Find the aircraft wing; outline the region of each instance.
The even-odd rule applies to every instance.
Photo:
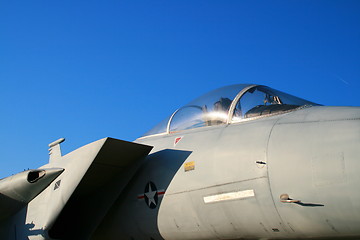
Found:
[[[64,169],[58,168],[53,168],[51,169],[42,169],[30,170],[22,172],[0,180],[0,220],[6,219],[16,213],[39,194],[55,179],[62,173]]]
[[[50,143],[50,163],[38,169],[26,171],[0,180],[0,239],[28,239],[30,235],[34,239],[87,239],[96,228],[110,208],[130,181],[147,155],[152,150],[151,146],[109,138],[104,138],[79,148],[63,156],[61,154],[59,145],[63,140]]]
[[[69,238],[86,239],[92,233],[131,179],[140,165],[141,161],[146,157],[153,147],[149,146],[110,138],[106,138],[88,169],[77,186],[49,232],[51,237],[56,238]],[[65,234],[72,234],[68,236]]]

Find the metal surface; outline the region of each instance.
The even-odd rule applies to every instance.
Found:
[[[50,145],[56,153],[50,157],[50,163],[38,169],[22,173],[0,180],[0,239],[13,240],[89,239],[96,240],[144,240],[249,239],[360,239],[360,192],[358,186],[360,182],[360,107],[332,107],[289,104],[283,108],[292,110],[265,114],[258,117],[243,117],[241,121],[232,121],[236,104],[248,90],[258,85],[240,85],[245,87],[237,94],[227,96],[234,97],[228,111],[227,123],[170,132],[170,124],[177,111],[172,116],[167,123],[167,132],[139,138],[134,143],[108,138],[101,139],[62,156],[59,140]],[[253,106],[244,113],[262,114],[265,108],[280,108],[284,101],[280,96],[265,95],[264,106]],[[226,96],[211,96],[211,105],[218,99]],[[269,105],[266,101],[271,98],[277,100]],[[299,102],[310,103],[298,98]]]

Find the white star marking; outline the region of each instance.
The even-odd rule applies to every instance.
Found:
[[[157,191],[153,191],[151,187],[151,185],[149,182],[149,188],[148,192],[145,193],[145,195],[148,199],[149,200],[148,204],[150,208],[151,203],[153,203],[156,207],[156,203],[154,197],[157,193]]]

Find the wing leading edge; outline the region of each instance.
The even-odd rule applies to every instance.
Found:
[[[96,228],[112,205],[126,186],[152,148],[151,146],[109,138],[104,138],[77,149],[63,156],[59,151],[51,158],[49,163],[39,169],[26,171],[0,180],[0,239],[63,239],[86,239]]]
[[[53,168],[51,169],[44,169],[28,170],[0,180],[0,221],[5,219],[15,214],[39,194],[65,170],[61,168]]]
[[[48,234],[53,238],[71,238],[86,239],[96,228],[112,205],[135,173],[143,159],[148,155],[153,146],[144,145],[115,139],[111,138],[107,138],[88,169],[53,225]]]

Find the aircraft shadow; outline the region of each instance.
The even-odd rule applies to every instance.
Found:
[[[306,207],[323,207],[324,205],[323,204],[319,204],[307,203],[299,202],[295,202],[295,204]]]
[[[143,239],[145,236],[140,235],[143,229],[157,229],[157,217],[164,193],[175,175],[192,152],[188,151],[169,149],[165,149],[149,155],[145,158],[141,166],[122,192],[117,201],[109,212],[109,216],[107,216],[97,230],[93,235],[93,239],[101,239],[113,222],[117,223],[117,231],[112,234],[127,235],[129,239]],[[159,231],[155,231],[146,239],[162,239]],[[146,194],[149,191],[157,191],[157,195],[153,196],[153,199],[147,199]],[[139,233],[137,236],[130,235],[135,232]],[[129,200],[135,197],[138,201]]]

